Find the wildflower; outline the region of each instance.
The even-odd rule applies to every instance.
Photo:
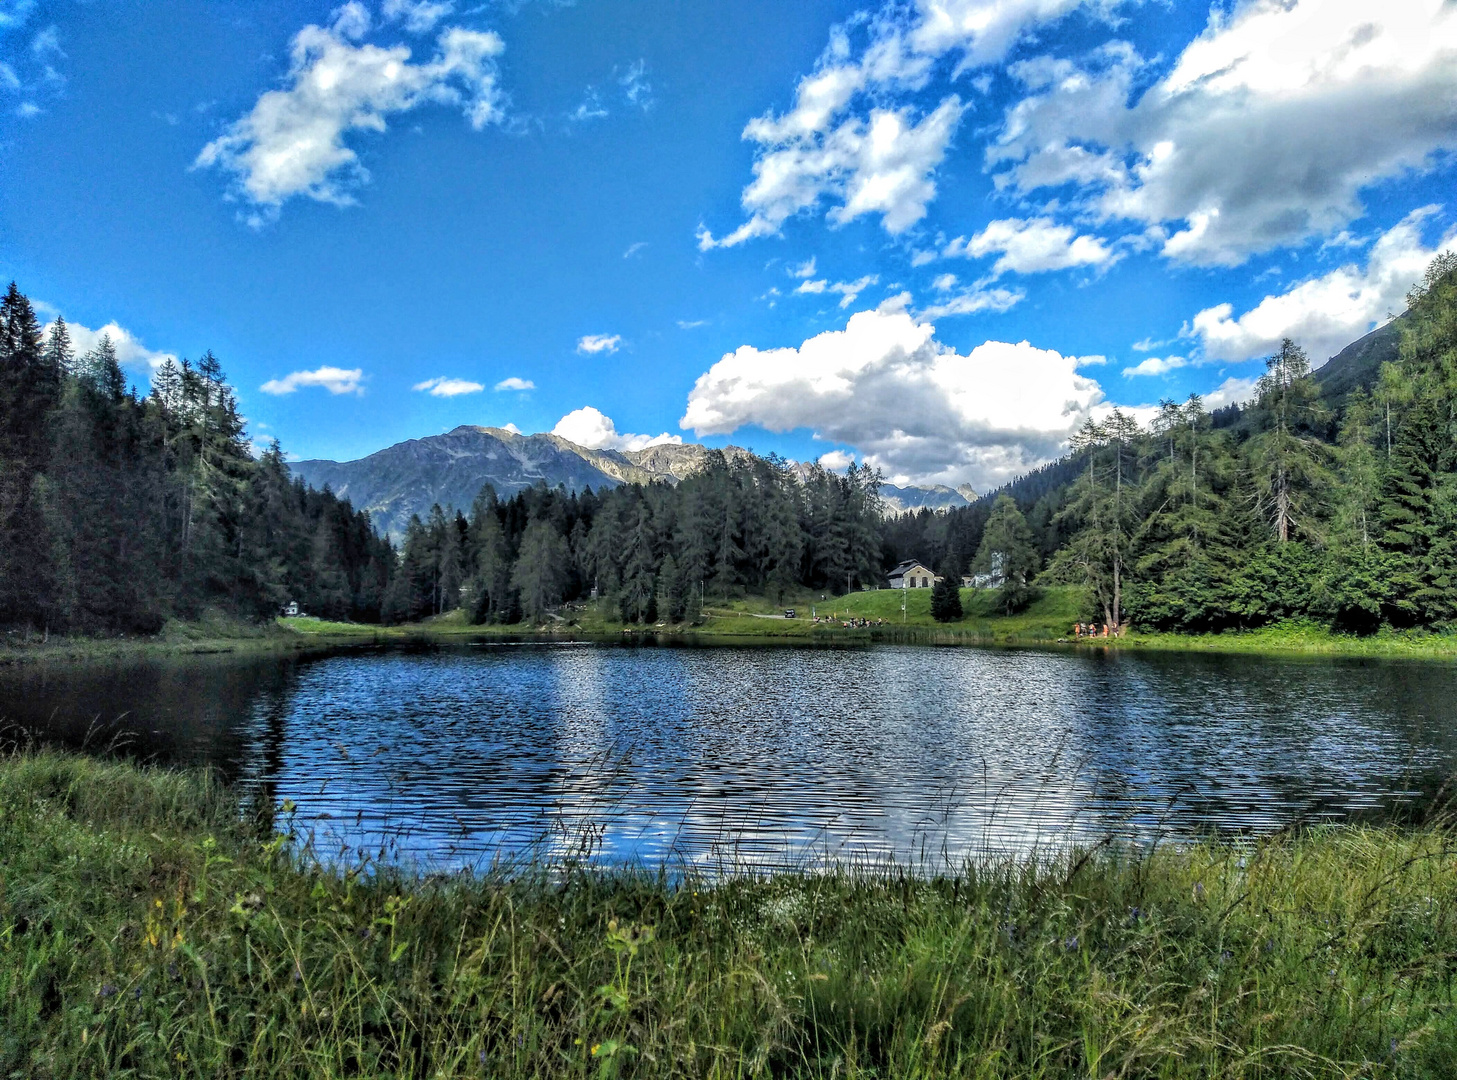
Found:
[[[1077,935],[1072,935],[1063,942],[1064,951],[1075,951],[1079,945],[1079,939]]]
[[[99,993],[103,999],[107,999],[113,996],[117,993],[117,989],[112,983],[106,983],[101,986]]]

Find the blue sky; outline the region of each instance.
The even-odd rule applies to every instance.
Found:
[[[1288,333],[1320,361],[1394,312],[1427,261],[1457,236],[1457,9],[1441,0],[1178,3],[1060,0],[914,0],[910,3],[384,0],[350,3],[0,0],[0,271],[89,340],[110,331],[141,388],[158,358],[216,352],[238,390],[255,439],[278,437],[293,456],[348,458],[467,422],[551,431],[597,446],[634,447],[661,436],[878,465],[896,482],[993,484],[1056,455],[1083,417],[1200,391],[1214,404],[1247,396],[1263,357]]]

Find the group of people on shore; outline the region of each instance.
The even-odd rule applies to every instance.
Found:
[[[834,625],[837,621],[842,628],[867,628],[884,625],[885,621],[882,617],[874,620],[861,617],[855,617],[847,619],[837,619],[830,616],[823,616],[815,615],[813,621],[816,624]]]
[[[1107,638],[1111,636],[1116,636],[1116,631],[1111,630],[1108,624],[1097,624],[1078,622],[1073,629],[1074,638],[1097,637]]]

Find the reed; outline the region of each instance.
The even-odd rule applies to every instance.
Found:
[[[977,861],[952,874],[920,875],[886,866],[720,877],[588,869],[569,860],[477,875],[409,876],[383,865],[325,868],[288,839],[286,821],[257,812],[211,777],[42,751],[0,760],[0,1075],[34,1077],[558,1077],[563,1076],[1048,1077],[1448,1077],[1457,1075],[1457,836],[1443,823],[1414,828],[1328,828],[1256,842],[1093,850],[1046,860]]]

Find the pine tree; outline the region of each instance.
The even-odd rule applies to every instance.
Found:
[[[538,520],[528,525],[523,535],[519,553],[512,574],[512,585],[519,593],[523,612],[530,621],[540,623],[561,601],[566,581],[570,552],[564,538],[550,521]]]
[[[958,584],[950,575],[937,576],[933,584],[930,600],[931,615],[938,622],[949,622],[959,620],[964,616]]]
[[[1259,488],[1260,506],[1276,540],[1283,544],[1299,536],[1314,537],[1319,536],[1319,510],[1311,494],[1326,481],[1325,451],[1315,432],[1327,419],[1304,351],[1287,338],[1278,352],[1267,359],[1267,371],[1258,384],[1257,414],[1261,429],[1250,444],[1249,453]]]
[[[1004,613],[1010,615],[1024,609],[1032,599],[1032,582],[1037,570],[1037,554],[1029,527],[1011,496],[1003,494],[996,500],[984,530],[982,542],[972,563],[974,572],[990,576],[998,592],[996,605]]]

